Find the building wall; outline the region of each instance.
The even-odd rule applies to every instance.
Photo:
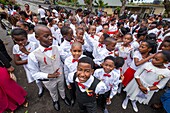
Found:
[[[127,2],[131,3],[129,2],[138,3],[153,3],[155,1],[164,1],[162,0],[130,0]]]

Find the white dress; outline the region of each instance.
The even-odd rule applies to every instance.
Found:
[[[118,47],[118,51],[119,57],[123,57],[125,61],[125,62],[122,68],[122,72],[124,73],[130,65],[132,61],[131,54],[133,50],[133,47],[131,45],[127,47],[125,47],[121,45],[121,46]]]
[[[27,60],[28,57],[29,56],[19,50],[19,45],[17,44],[13,46],[13,53],[14,55],[18,55],[21,59],[22,60]],[[29,71],[28,66],[28,64],[24,64],[23,66],[25,70],[28,82],[29,83],[33,82],[34,80],[32,76]],[[32,42],[28,42],[30,43],[24,47],[26,48],[28,52],[30,52],[34,51],[37,47],[36,43]]]
[[[158,68],[154,66],[151,62],[148,62],[143,65],[137,70],[135,74],[135,78],[129,83],[124,90],[125,91],[127,92],[127,96],[130,96],[130,100],[135,100],[139,102],[139,103],[148,104],[154,93],[155,92],[159,91],[157,90],[150,91],[146,94],[142,93],[142,92],[139,88],[137,83],[135,79],[136,78],[140,78],[140,80],[144,87],[156,86],[160,89],[162,89],[166,84],[169,79],[170,75],[170,70],[167,68]]]

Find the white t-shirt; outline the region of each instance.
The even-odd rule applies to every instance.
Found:
[[[45,18],[45,13],[46,13],[44,9],[40,8],[38,10],[39,15],[40,13],[40,18]]]

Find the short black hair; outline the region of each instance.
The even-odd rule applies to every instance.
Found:
[[[147,35],[147,27],[143,27],[138,30],[137,38],[140,38],[140,36],[144,36]]]
[[[27,32],[21,28],[16,28],[12,30],[11,33],[12,39],[14,36],[21,35],[27,38]]]
[[[78,64],[79,65],[81,63],[86,63],[90,64],[92,69],[94,68],[94,64],[93,60],[89,57],[83,57],[79,59]]]
[[[115,68],[117,69],[123,66],[125,62],[124,58],[122,57],[116,57],[115,60]]]
[[[23,17],[28,18],[29,17],[26,13],[25,11],[20,11],[19,14],[25,16]]]
[[[121,34],[124,35],[128,33],[128,30],[124,27],[123,26],[120,30]]]
[[[110,24],[106,23],[102,25],[102,27],[107,26],[109,27],[109,25]]]
[[[71,28],[67,26],[63,26],[61,29],[61,33],[62,35],[66,35],[70,32],[69,31]]]
[[[155,33],[151,33],[147,35],[146,34],[146,39],[148,39],[155,40],[155,42],[157,37]]]
[[[79,7],[76,11],[78,14],[78,12],[82,12],[83,10],[80,8]]]
[[[158,53],[162,53],[165,61],[166,61],[170,62],[170,51],[166,50],[164,50]]]
[[[110,60],[114,62],[115,65],[115,58],[112,56],[107,56],[106,58],[105,56],[104,63],[106,60]]]

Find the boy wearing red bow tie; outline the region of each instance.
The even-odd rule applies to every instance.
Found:
[[[118,87],[119,82],[119,78],[118,74],[114,71],[113,71],[115,67],[115,58],[111,56],[107,56],[104,60],[103,64],[102,62],[102,67],[104,67],[96,70],[95,69],[94,76],[95,77],[104,82],[107,87],[106,92],[104,95],[99,95],[98,100],[98,101],[100,104],[104,113],[108,113],[108,111],[106,107],[106,101],[107,103],[107,104],[111,104],[111,99],[112,99],[114,95],[116,95]]]
[[[94,71],[93,69],[94,65],[94,64],[93,60],[89,57],[83,57],[80,59],[79,60],[77,68],[77,72],[76,73],[72,73],[70,74],[68,79],[70,83],[74,83],[76,88],[76,98],[80,109],[80,113],[97,113],[96,95],[97,94],[104,94],[106,89],[106,87],[104,83],[93,76],[92,75]]]
[[[29,54],[28,59],[28,67],[32,76],[35,80],[41,80],[45,86],[49,91],[51,96],[54,103],[54,107],[58,112],[60,109],[60,105],[58,99],[58,90],[61,96],[66,105],[70,105],[70,101],[68,99],[65,94],[64,80],[63,69],[63,65],[61,61],[58,47],[54,45],[52,46],[53,39],[52,34],[50,30],[47,26],[39,25],[34,28],[36,37],[40,42],[40,43],[39,47]]]
[[[80,58],[85,57],[85,55],[82,55],[82,44],[79,42],[74,42],[72,45],[70,50],[72,55],[66,58],[64,64],[64,70],[65,78],[68,89],[70,89],[71,103],[72,107],[74,105],[75,101],[75,88],[73,84],[69,83],[68,78],[69,73],[75,72],[77,71],[77,67],[78,61]]]

